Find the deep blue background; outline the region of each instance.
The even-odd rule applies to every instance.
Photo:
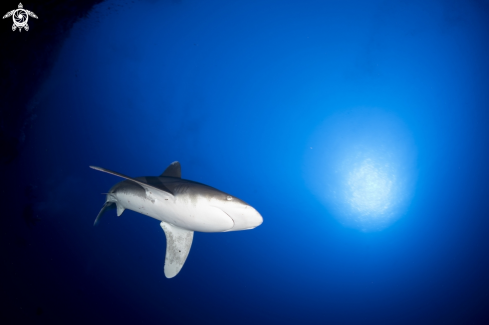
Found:
[[[18,161],[2,173],[22,186],[10,202],[19,209],[28,204],[40,220],[20,219],[2,230],[8,249],[2,266],[9,296],[9,312],[20,320],[39,323],[244,324],[256,323],[295,324],[455,324],[483,323],[489,320],[488,200],[489,2],[479,1],[182,1],[107,2],[95,7],[89,17],[74,26],[51,73],[31,104],[33,125],[25,131],[24,148]],[[311,171],[305,158],[312,136],[330,116],[360,107],[380,109],[404,122],[415,147],[416,184],[404,216],[385,230],[367,233],[341,225],[309,189],[307,175],[324,173],[321,169]],[[264,224],[251,231],[211,234],[196,233],[188,260],[178,277],[167,280],[163,274],[165,237],[157,221],[127,210],[119,219],[110,212],[96,228],[91,225],[104,201],[102,194],[120,179],[88,169],[89,165],[102,166],[131,176],[158,175],[174,160],[182,162],[182,177],[205,183],[232,194],[252,204],[264,217]]]

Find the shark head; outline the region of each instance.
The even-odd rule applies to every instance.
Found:
[[[251,229],[255,228],[263,223],[263,219],[259,212],[251,206],[238,198],[222,192],[220,192],[216,195],[214,195],[211,201],[211,205],[217,207],[223,211],[233,220],[234,224],[233,228],[232,228],[227,231],[234,231]]]

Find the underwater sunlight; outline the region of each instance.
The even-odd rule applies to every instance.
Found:
[[[402,215],[412,196],[416,179],[415,164],[416,150],[408,130],[398,118],[378,109],[362,108],[338,114],[330,118],[321,125],[311,139],[311,145],[306,155],[306,177],[312,191],[335,217],[344,225],[367,232],[381,230],[390,225]]]

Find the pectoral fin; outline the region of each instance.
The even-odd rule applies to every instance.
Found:
[[[99,167],[94,166],[90,166],[90,168],[110,174],[123,178],[124,178],[138,184],[145,189],[149,193],[153,192],[157,192],[159,193],[166,198],[173,199],[174,197],[172,193],[167,190],[153,186],[142,181],[122,174],[106,169]]]
[[[179,273],[187,258],[192,244],[194,232],[180,228],[162,221],[160,225],[165,233],[167,241],[166,255],[165,260],[164,273],[167,278],[173,278]]]

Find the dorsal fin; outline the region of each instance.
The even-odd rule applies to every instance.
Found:
[[[166,169],[160,176],[163,177],[170,177],[181,178],[181,167],[179,162],[177,161],[171,163]]]

